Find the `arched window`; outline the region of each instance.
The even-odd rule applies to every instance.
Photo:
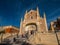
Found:
[[[33,16],[31,16],[31,19],[33,19]]]

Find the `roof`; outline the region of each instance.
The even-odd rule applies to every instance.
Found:
[[[3,29],[10,28],[14,28],[14,29],[18,30],[20,29],[14,26],[10,26],[12,25],[8,26],[3,26]]]
[[[28,14],[32,12],[36,13],[38,11],[34,10],[30,10],[28,13]]]
[[[18,30],[20,29],[14,26],[10,25],[8,26],[1,26],[0,28],[0,32],[3,31],[5,30],[3,29],[9,28],[13,28],[17,30]]]

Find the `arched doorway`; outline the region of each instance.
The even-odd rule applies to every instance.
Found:
[[[30,24],[26,24],[25,29],[25,35],[29,37],[29,36],[34,34],[37,30],[37,25],[34,23],[28,23]]]

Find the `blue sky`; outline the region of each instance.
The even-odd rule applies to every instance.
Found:
[[[43,14],[45,11],[46,15],[47,21],[49,27],[50,22],[54,20],[56,20],[56,18],[60,16],[60,0],[0,0],[0,26],[11,25],[19,27],[20,25],[20,19],[23,18],[24,15],[26,10],[35,9],[36,9],[37,5],[38,6],[40,13],[40,14],[43,18]]]

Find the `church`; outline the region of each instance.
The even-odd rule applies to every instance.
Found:
[[[38,45],[41,44],[41,45],[60,45],[60,32],[54,32],[54,30],[53,30],[53,26],[51,25],[51,30],[49,31],[47,26],[46,14],[45,14],[45,11],[43,15],[43,17],[41,17],[39,11],[38,6],[36,10],[30,10],[30,11],[28,11],[26,10],[26,12],[23,19],[21,19],[21,21],[20,21],[20,31],[19,31],[19,35],[21,35],[21,36],[27,36],[28,38],[27,38],[27,42],[33,45]],[[51,24],[53,24],[51,23]],[[50,32],[51,31],[51,32]]]
[[[23,21],[21,18],[21,22],[20,26],[21,24],[20,29],[20,33],[23,34],[27,32],[30,33],[34,31],[37,31],[42,33],[47,32],[48,32],[47,21],[46,20],[46,16],[44,12],[44,18],[40,17],[38,6],[36,10],[32,10],[28,11],[30,12],[26,11]]]

